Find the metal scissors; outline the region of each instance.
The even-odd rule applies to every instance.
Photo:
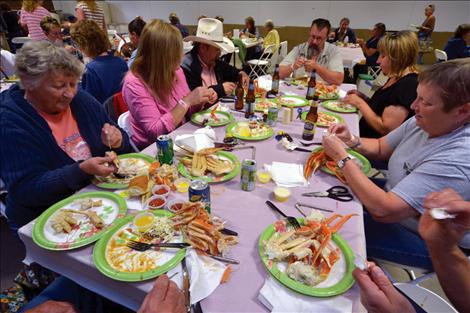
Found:
[[[346,187],[342,186],[334,186],[325,191],[322,191],[306,193],[302,194],[302,196],[313,197],[328,197],[338,201],[344,202],[348,202],[353,200],[353,196],[352,195]]]

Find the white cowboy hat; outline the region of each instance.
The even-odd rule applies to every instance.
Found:
[[[183,39],[187,42],[189,41],[198,42],[210,45],[219,48],[228,53],[233,53],[235,49],[234,45],[231,40],[223,36],[223,26],[222,22],[216,19],[210,18],[203,18],[199,20],[197,30],[196,36],[188,36]]]

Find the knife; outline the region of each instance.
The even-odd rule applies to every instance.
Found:
[[[189,290],[190,284],[189,277],[189,273],[187,269],[186,262],[186,258],[185,256],[182,260],[183,278],[183,291],[185,302],[186,311],[191,313],[190,296]]]
[[[227,263],[234,264],[240,264],[240,261],[239,261],[235,259],[224,257],[207,253],[207,255],[216,260]]]
[[[238,236],[238,233],[232,230],[225,228],[224,228],[220,230],[221,233],[226,235],[237,236]]]

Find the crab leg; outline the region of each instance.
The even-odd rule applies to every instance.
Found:
[[[332,227],[330,229],[331,233],[336,233],[349,219],[353,216],[357,216],[357,214],[350,214],[343,216],[338,223],[337,223]]]
[[[326,247],[331,237],[331,233],[328,233],[318,249],[313,257],[312,262],[312,264],[316,264],[315,263],[317,259],[321,254],[322,250]]]

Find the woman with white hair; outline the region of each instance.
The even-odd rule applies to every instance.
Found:
[[[280,43],[280,39],[278,31],[274,29],[274,25],[273,20],[269,19],[265,21],[264,27],[267,33],[264,39],[263,44],[263,49],[267,49],[265,48],[269,46],[274,44],[274,48],[273,51],[277,51],[279,47]]]
[[[8,90],[0,94],[0,122],[2,126],[0,130],[0,176],[6,185],[8,192],[6,212],[11,228],[15,231],[38,216],[51,205],[69,196],[89,184],[94,175],[107,176],[116,169],[107,165],[114,160],[110,157],[103,157],[106,151],[112,149],[118,154],[131,151],[128,137],[123,131],[116,127],[99,103],[86,92],[76,89],[84,68],[83,64],[63,48],[57,47],[47,41],[32,41],[25,44],[16,55],[15,73],[20,79],[19,85],[14,85]]]

